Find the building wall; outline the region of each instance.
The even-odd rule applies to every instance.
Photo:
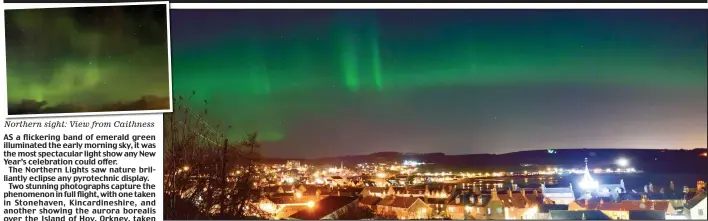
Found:
[[[670,201],[667,209],[665,212],[665,215],[675,214],[677,212],[675,208],[671,202]]]
[[[708,219],[707,215],[708,211],[707,206],[707,200],[708,198],[705,198],[691,209],[689,212],[689,218],[693,220],[704,220]]]
[[[471,214],[473,218],[478,219],[487,219],[487,216],[489,216],[491,212],[491,209],[486,207],[478,206],[474,206],[476,207],[472,207],[472,211],[470,211]]]
[[[411,207],[407,209],[408,213],[408,219],[411,219],[411,217],[415,217],[421,219],[426,219],[434,215],[431,207],[429,206],[425,203],[420,200],[416,200],[416,202],[411,205]]]
[[[629,220],[629,212],[627,211],[619,211],[605,210],[600,211],[602,212],[609,217],[616,220]]]
[[[465,207],[461,205],[448,205],[447,212],[449,215],[451,219],[460,220],[465,219]]]
[[[551,218],[550,213],[536,213],[532,218],[532,219],[541,220],[550,220]]]
[[[508,207],[507,212],[506,212],[509,218],[509,219],[513,219],[518,220],[523,219],[523,215],[525,214],[528,209],[529,208],[524,208]]]
[[[568,204],[568,210],[570,211],[574,211],[585,210],[585,208],[581,206],[576,202],[572,202]]]
[[[400,219],[427,219],[432,210],[429,206],[420,200],[419,199],[408,208],[402,208],[387,206],[377,206],[378,212],[381,213],[388,213],[392,212]],[[424,210],[424,213],[420,212]]]
[[[564,194],[560,194],[552,193],[554,194],[545,195],[544,193],[544,197],[551,199],[555,204],[560,204],[565,205],[570,204],[570,203],[575,201],[575,199],[572,193]]]

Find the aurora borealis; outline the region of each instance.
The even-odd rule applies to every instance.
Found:
[[[164,110],[170,108],[169,95],[169,73],[167,39],[167,8],[165,4],[149,5],[41,9],[5,10],[6,28],[8,114],[64,113],[79,112],[142,110]]]
[[[264,141],[263,150],[268,157],[312,157],[363,154],[384,151],[460,154],[473,153],[500,153],[523,150],[577,148],[705,148],[707,131],[706,116],[706,30],[707,12],[699,10],[172,10],[171,21],[173,56],[173,90],[176,96],[196,92],[193,105],[203,105],[202,100],[208,100],[209,121],[233,127],[227,132],[233,140],[250,131],[258,131]]]

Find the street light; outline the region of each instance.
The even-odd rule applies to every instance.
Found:
[[[629,165],[629,160],[625,158],[619,158],[616,163],[621,167],[625,167]]]

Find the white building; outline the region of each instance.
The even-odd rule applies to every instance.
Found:
[[[708,206],[707,204],[706,197],[707,195],[705,191],[701,191],[703,192],[698,193],[695,197],[685,203],[685,208],[684,212],[690,220],[704,220],[708,219],[706,214],[708,211],[706,211]]]
[[[544,183],[541,186],[541,191],[544,197],[544,203],[549,204],[556,204],[567,205],[576,200],[572,187],[572,184],[567,187],[559,187],[547,188]]]

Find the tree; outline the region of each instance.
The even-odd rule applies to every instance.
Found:
[[[229,219],[244,219],[248,217],[256,217],[269,218],[270,215],[261,210],[258,204],[261,199],[262,195],[261,189],[258,188],[261,176],[258,167],[258,163],[261,157],[259,153],[259,149],[260,145],[257,141],[257,133],[247,134],[247,138],[243,141],[235,148],[231,148],[227,155],[231,159],[238,159],[231,163],[231,167],[243,172],[233,175],[233,181],[226,188],[226,195],[229,200],[225,204],[227,209],[223,210],[222,218]]]
[[[165,165],[164,169],[165,177],[164,189],[167,196],[165,204],[171,210],[165,210],[166,219],[184,219],[194,217],[209,217],[207,212],[211,205],[217,204],[213,198],[214,194],[212,186],[218,165],[214,164],[214,159],[218,159],[218,153],[214,151],[215,146],[212,142],[215,137],[207,135],[212,129],[203,120],[207,110],[194,112],[187,104],[191,97],[186,100],[181,96],[174,99],[173,103],[176,109],[171,113],[164,114],[164,161]],[[183,214],[184,211],[192,211],[196,210],[199,214]]]
[[[398,220],[398,218],[395,212],[391,211],[380,211],[382,212],[377,212],[375,218],[377,220]]]
[[[266,214],[262,212],[257,204],[260,198],[260,191],[255,184],[260,175],[257,165],[259,158],[257,137],[255,133],[250,135],[242,142],[231,144],[225,138],[225,133],[219,125],[211,126],[206,119],[208,112],[206,99],[204,103],[205,107],[200,111],[195,111],[189,107],[191,99],[195,92],[186,100],[180,95],[172,101],[176,109],[171,113],[164,114],[164,173],[166,178],[164,183],[165,197],[165,219],[243,219],[247,217],[251,220],[255,217],[267,218]],[[241,173],[230,175],[233,170],[244,170]]]
[[[371,219],[376,217],[375,211],[374,211],[370,208],[367,206],[357,205],[353,205],[348,211],[343,214],[336,217],[336,220],[356,220]]]

